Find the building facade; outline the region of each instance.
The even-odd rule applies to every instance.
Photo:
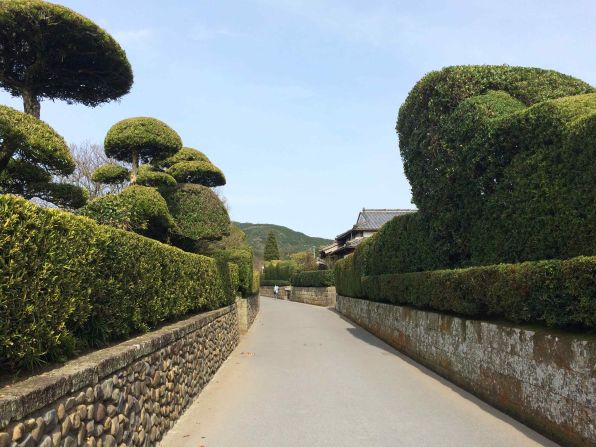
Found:
[[[338,235],[333,243],[320,249],[318,261],[320,268],[331,268],[336,261],[352,253],[363,240],[373,235],[386,223],[396,217],[416,212],[416,210],[406,209],[367,209],[363,208],[358,217],[356,224],[350,229]]]

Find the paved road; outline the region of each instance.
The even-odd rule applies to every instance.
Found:
[[[162,447],[310,447],[319,446],[364,447],[487,446],[512,447],[556,445],[405,357],[375,337],[345,320],[332,310],[297,303],[261,298],[261,312],[247,335],[193,404],[164,439]]]

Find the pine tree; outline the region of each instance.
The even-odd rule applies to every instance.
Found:
[[[267,241],[265,245],[264,252],[264,261],[268,261],[280,259],[279,249],[275,235],[271,230],[268,235]]]

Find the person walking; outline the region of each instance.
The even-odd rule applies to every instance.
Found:
[[[278,285],[275,285],[273,290],[274,292],[274,297],[278,299],[279,289]]]

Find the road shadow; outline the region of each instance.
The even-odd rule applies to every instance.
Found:
[[[347,332],[354,337],[363,342],[394,355],[423,374],[437,381],[441,384],[447,387],[455,393],[475,405],[483,411],[512,426],[533,441],[545,447],[562,447],[562,446],[540,434],[529,427],[477,397],[473,394],[463,389],[426,367],[407,355],[399,351],[343,315],[334,308],[326,308],[335,314],[340,318],[351,326],[346,328]]]

